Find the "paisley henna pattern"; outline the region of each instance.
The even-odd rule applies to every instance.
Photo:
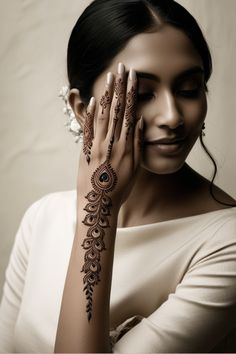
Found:
[[[85,251],[84,258],[84,263],[80,272],[84,273],[83,280],[85,296],[86,296],[86,310],[88,321],[92,319],[93,301],[93,296],[94,286],[98,284],[100,280],[101,264],[100,266],[101,252],[106,249],[104,241],[105,233],[106,228],[110,228],[109,217],[111,214],[112,201],[108,194],[113,191],[117,183],[117,176],[110,163],[111,156],[115,135],[116,127],[122,107],[123,83],[120,77],[115,84],[115,93],[117,101],[114,111],[115,115],[113,119],[111,136],[105,161],[96,169],[91,178],[92,189],[85,197],[88,202],[85,207],[86,215],[82,223],[88,227],[86,236],[81,245]],[[132,88],[127,99],[127,105],[126,124],[130,127],[134,120],[134,103],[131,101],[135,99],[134,89]],[[88,133],[86,137],[84,148],[87,158],[90,161],[89,155],[93,137]],[[108,99],[108,93],[105,93],[100,102],[101,106],[103,107],[103,111],[110,102]],[[88,114],[87,126],[88,132],[91,132],[93,123],[91,118]]]
[[[84,209],[87,213],[83,221],[84,224],[89,227],[86,238],[84,240],[81,246],[85,249],[84,263],[81,272],[85,273],[83,280],[85,293],[87,302],[86,309],[88,320],[89,322],[92,317],[92,304],[93,306],[92,298],[94,285],[97,285],[100,280],[100,273],[101,269],[100,260],[100,252],[106,249],[105,247],[104,240],[105,233],[104,229],[110,227],[108,217],[110,214],[110,209],[112,205],[111,198],[106,194],[114,189],[117,182],[117,177],[113,169],[108,161],[106,161],[97,168],[93,174],[91,179],[93,190],[88,193],[86,197],[89,203],[85,207]]]
[[[91,149],[92,145],[93,135],[93,118],[90,112],[87,112],[87,116],[85,120],[84,126],[83,137],[83,151],[86,157],[87,162],[89,165],[90,159]]]
[[[109,93],[107,90],[104,95],[102,97],[100,101],[100,105],[102,106],[102,113],[103,115],[105,108],[106,110],[107,105],[111,103],[111,99],[110,98]]]
[[[127,94],[126,104],[125,123],[126,128],[127,126],[126,140],[127,140],[129,133],[130,129],[133,127],[135,120],[136,99],[137,97],[136,92],[133,86],[132,86],[130,90]]]

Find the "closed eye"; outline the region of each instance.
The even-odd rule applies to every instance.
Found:
[[[142,94],[138,94],[137,97],[139,101],[145,101],[153,98],[155,96],[151,93],[140,93]]]
[[[182,97],[189,98],[196,98],[198,97],[200,93],[200,89],[198,87],[197,89],[187,90],[181,90],[177,91],[177,95],[184,96]]]

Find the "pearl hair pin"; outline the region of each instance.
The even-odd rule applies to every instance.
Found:
[[[73,133],[75,143],[79,143],[78,142],[82,143],[83,141],[83,130],[82,130],[80,125],[77,120],[71,107],[68,100],[69,91],[69,87],[65,85],[61,87],[61,89],[58,96],[64,101],[63,113],[67,116],[66,121],[64,124],[67,128],[69,132]]]

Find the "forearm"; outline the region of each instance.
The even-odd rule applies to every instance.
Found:
[[[105,250],[100,251],[100,259],[99,261],[101,268],[99,275],[100,281],[93,286],[92,301],[92,309],[90,308],[91,319],[88,320],[89,313],[86,309],[88,305],[84,288],[86,284],[84,280],[85,273],[80,271],[86,263],[85,256],[86,251],[81,245],[87,237],[89,227],[82,222],[87,213],[83,210],[86,204],[85,198],[81,198],[78,203],[79,207],[77,213],[77,225],[67,274],[65,284],[61,306],[54,352],[111,352],[109,340],[109,316],[110,294],[112,275],[112,270],[114,251],[115,237],[117,225],[117,217],[118,213],[112,205],[110,210],[109,223],[110,227],[104,228],[105,233],[104,238]]]
[[[77,199],[77,226],[64,288],[55,346],[55,352],[110,352],[109,333],[109,318],[110,296],[115,239],[117,225],[118,213],[121,205],[130,192],[141,157],[141,135],[143,124],[137,124],[136,115],[137,80],[135,72],[131,68],[128,82],[126,83],[124,64],[119,63],[117,76],[114,83],[109,74],[104,93],[99,103],[98,118],[95,120],[96,99],[91,99],[85,115],[83,153],[81,156],[79,164]],[[87,181],[91,178],[91,183],[88,187]],[[111,124],[109,130],[109,119]]]

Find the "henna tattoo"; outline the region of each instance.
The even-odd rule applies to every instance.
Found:
[[[108,149],[106,157],[106,160],[109,161],[111,157],[112,149],[114,141],[114,136],[115,126],[114,124],[112,136],[109,142]]]
[[[90,159],[91,149],[92,145],[93,135],[93,117],[90,112],[87,112],[87,116],[85,120],[84,126],[83,137],[83,151],[86,157],[87,162],[89,165]]]
[[[120,78],[115,82],[114,86],[114,90],[116,97],[117,98],[118,98],[122,95],[123,91],[123,82],[122,78]]]
[[[113,119],[113,124],[112,129],[111,136],[106,157],[106,161],[110,161],[112,149],[114,141],[115,132],[117,123],[119,119],[119,113],[121,110],[121,99],[120,99],[123,92],[123,82],[121,78],[120,77],[116,83],[115,81],[115,86],[114,90],[117,100],[117,102],[114,111],[115,111],[115,115]]]
[[[102,97],[100,101],[100,105],[102,106],[102,113],[103,115],[105,108],[106,110],[107,105],[111,103],[111,99],[109,95],[109,93],[107,90],[104,95]]]
[[[105,233],[105,229],[110,227],[109,218],[111,211],[112,203],[111,198],[107,195],[115,188],[117,181],[117,176],[110,163],[111,154],[114,141],[116,126],[119,118],[119,114],[121,110],[123,89],[123,83],[120,77],[115,84],[114,90],[117,101],[114,111],[115,115],[112,124],[112,130],[107,152],[106,160],[96,169],[91,178],[92,189],[85,197],[88,201],[84,209],[87,213],[82,223],[89,227],[85,239],[81,245],[85,251],[84,258],[84,263],[80,272],[84,273],[83,281],[86,298],[86,309],[88,321],[90,321],[92,317],[93,303],[93,296],[94,286],[98,284],[100,280],[101,264],[100,265],[101,252],[106,249],[104,241]],[[100,101],[102,108],[102,115],[108,103],[110,103],[108,91],[107,91]],[[132,104],[133,95],[130,99],[129,116],[130,121],[132,120],[133,112]],[[91,145],[91,136],[88,134],[86,145],[86,153]],[[91,121],[92,120],[88,119],[88,125],[90,128]]]
[[[115,112],[114,122],[116,126],[116,121],[118,121],[119,117],[119,113],[121,110],[121,96],[123,92],[123,82],[121,78],[119,78],[118,81],[115,82],[114,88],[115,96],[117,100],[117,102],[114,110]]]
[[[126,104],[125,123],[126,128],[127,126],[126,139],[127,140],[129,133],[130,129],[134,126],[135,118],[136,99],[137,98],[136,91],[133,86],[132,86],[130,90],[127,94]]]
[[[109,162],[106,161],[96,169],[91,178],[93,190],[89,192],[85,198],[90,202],[85,206],[84,210],[87,211],[87,214],[82,222],[89,227],[86,237],[81,246],[85,249],[84,262],[81,272],[85,273],[83,280],[85,293],[87,302],[86,309],[88,321],[90,321],[92,317],[93,297],[93,289],[95,285],[97,285],[100,280],[100,273],[101,269],[100,260],[100,253],[104,250],[106,250],[104,240],[105,233],[104,229],[110,227],[108,216],[110,216],[110,209],[112,205],[111,198],[106,194],[115,188],[117,181],[117,177],[115,172]]]

